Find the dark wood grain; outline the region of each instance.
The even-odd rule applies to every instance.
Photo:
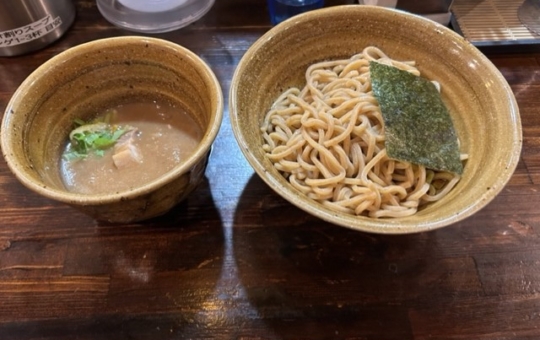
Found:
[[[143,223],[118,226],[100,224],[71,208],[41,197],[23,187],[0,160],[0,339],[333,339],[378,340],[478,339],[483,340],[540,339],[540,52],[527,54],[488,55],[513,88],[520,107],[524,138],[522,157],[514,176],[498,197],[484,209],[464,221],[433,232],[400,236],[372,235],[330,225],[295,208],[270,190],[254,173],[237,148],[226,111],[222,129],[216,141],[203,184],[185,201],[166,215]],[[188,47],[208,62],[221,82],[226,102],[234,69],[248,47],[270,28],[265,0],[218,0],[210,12],[197,22],[178,31],[156,35]],[[99,38],[132,34],[108,24],[97,10],[94,0],[78,0],[76,22],[62,39],[34,54],[0,59],[0,108],[2,112],[18,85],[40,64],[69,47]],[[327,7],[355,1],[328,1]]]

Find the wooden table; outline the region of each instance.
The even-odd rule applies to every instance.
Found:
[[[431,232],[401,236],[384,236],[358,232],[325,223],[297,209],[274,193],[256,176],[239,151],[229,123],[228,109],[206,173],[206,180],[187,201],[164,216],[148,222],[121,226],[101,225],[69,207],[34,194],[22,186],[9,171],[4,161],[0,160],[0,339],[353,339],[357,340],[412,339],[540,339],[540,54],[489,55],[511,85],[520,106],[524,135],[523,153],[517,171],[500,195],[484,209],[462,222]],[[209,63],[222,84],[226,102],[233,70],[248,47],[270,27],[265,0],[218,0],[210,12],[199,21],[176,32],[156,35],[190,48]],[[93,0],[78,0],[76,22],[62,39],[42,51],[24,56],[0,59],[0,108],[2,112],[15,89],[38,65],[69,47],[99,38],[132,34],[112,26],[102,18]],[[327,0],[327,7],[346,2]]]

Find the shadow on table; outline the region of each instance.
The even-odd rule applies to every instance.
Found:
[[[277,338],[304,338],[312,336],[319,338],[343,337],[408,339],[412,338],[408,315],[409,308],[422,301],[423,296],[444,295],[447,266],[437,253],[437,236],[436,232],[398,236],[369,234],[329,224],[310,215],[295,207],[276,194],[257,176],[253,176],[247,184],[238,205],[234,225],[234,249],[239,278],[245,288],[247,301],[256,311],[270,334]]]

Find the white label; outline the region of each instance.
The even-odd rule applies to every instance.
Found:
[[[0,32],[0,48],[5,47],[13,46],[29,42],[40,38],[54,30],[62,24],[62,21],[60,17],[53,19],[51,15],[45,17],[28,25]]]

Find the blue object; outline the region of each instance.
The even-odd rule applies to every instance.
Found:
[[[322,8],[324,4],[324,0],[268,0],[268,7],[270,15],[271,24],[275,25],[295,15],[306,12],[312,10]]]

